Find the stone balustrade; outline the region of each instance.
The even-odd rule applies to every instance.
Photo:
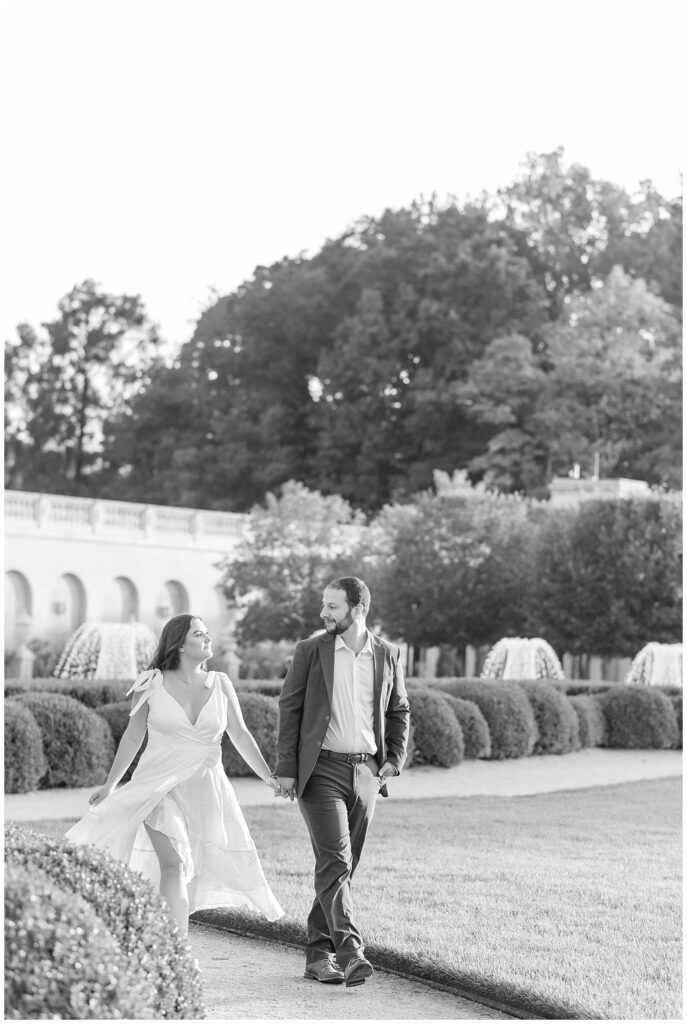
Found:
[[[171,541],[200,546],[223,547],[223,542],[235,542],[245,517],[236,513],[192,509],[101,499],[93,499],[20,491],[6,491],[5,496],[5,529],[8,534],[25,534],[35,532],[52,536],[89,536],[94,539],[110,540],[116,538],[131,541]]]

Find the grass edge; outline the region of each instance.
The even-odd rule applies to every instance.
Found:
[[[388,947],[366,943],[365,949],[373,965],[387,972],[455,995],[474,1003],[495,1009],[519,1019],[578,1019],[599,1020],[599,1015],[578,1006],[556,1003],[538,995],[534,995],[519,987],[496,983],[487,991],[483,981],[471,975],[462,975],[434,965],[429,959],[401,953]],[[197,911],[191,915],[190,922],[205,925],[249,939],[274,941],[302,951],[306,943],[306,933],[304,927],[289,919],[270,921],[256,918],[244,919],[237,912],[215,909]]]

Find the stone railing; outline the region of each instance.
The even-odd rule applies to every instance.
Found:
[[[244,516],[233,513],[144,504],[103,499],[90,499],[33,492],[5,491],[5,532],[13,535],[39,532],[51,535],[72,536],[86,536],[104,539],[147,540],[185,542],[209,547],[222,546],[227,542],[235,543],[241,534]]]

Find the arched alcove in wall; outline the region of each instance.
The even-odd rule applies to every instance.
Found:
[[[109,583],[103,594],[101,618],[105,621],[114,622],[123,622],[138,621],[139,613],[139,598],[137,589],[134,583],[127,577],[119,576]]]
[[[155,613],[160,620],[164,621],[176,615],[189,612],[189,597],[185,586],[177,580],[167,580],[158,593],[155,605]]]
[[[17,634],[17,622],[30,620],[32,613],[32,596],[30,584],[23,574],[15,570],[10,570],[5,573],[5,601],[4,624],[5,648],[10,651],[15,647],[18,639]]]
[[[62,634],[71,634],[86,620],[86,592],[83,583],[75,574],[67,573],[62,575],[50,592],[50,608],[52,619],[52,631]]]

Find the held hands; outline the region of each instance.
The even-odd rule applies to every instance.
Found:
[[[279,786],[279,790],[274,795],[280,795],[293,801],[295,796],[296,790],[297,780],[293,778],[281,777],[277,777],[276,781]]]
[[[280,786],[279,781],[272,773],[264,779],[265,784],[273,789],[273,794],[275,797],[281,795],[281,790]]]

